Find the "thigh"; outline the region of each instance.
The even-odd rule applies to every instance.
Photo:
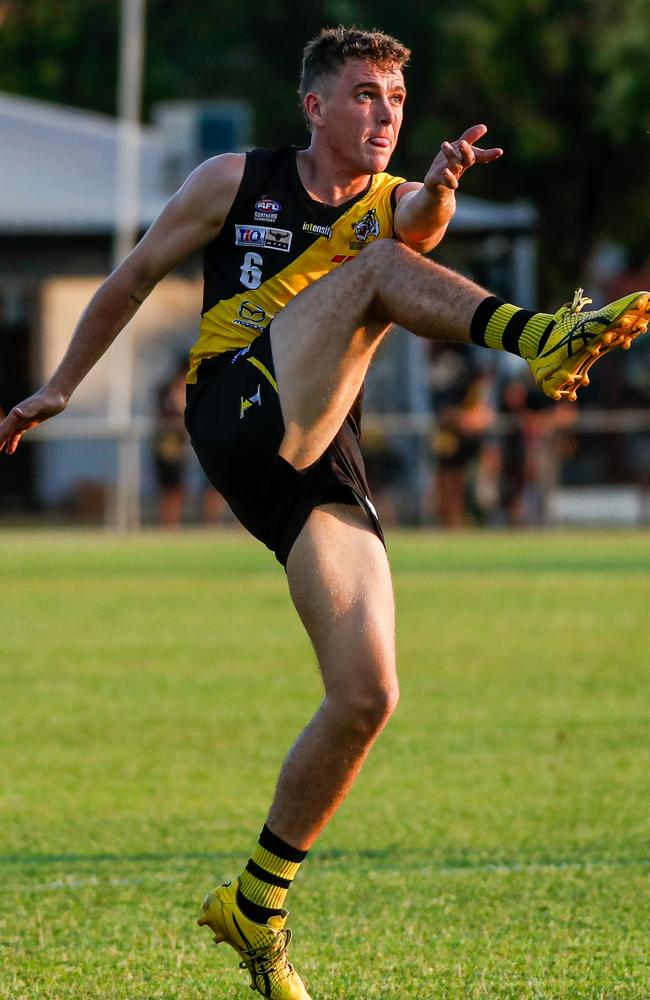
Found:
[[[351,691],[380,687],[388,691],[396,690],[394,603],[390,569],[384,545],[372,529],[360,508],[332,504],[314,509],[293,546],[287,564],[287,573],[292,599],[314,646],[328,695],[336,696],[342,690],[348,697]]]
[[[385,257],[392,249],[390,240],[380,240],[362,253],[358,258],[323,277],[299,293],[273,320],[270,330],[274,364],[285,427],[280,453],[297,468],[304,468],[316,461],[332,440],[359,392],[374,353],[390,323],[370,311],[369,281],[372,265],[380,250]]]

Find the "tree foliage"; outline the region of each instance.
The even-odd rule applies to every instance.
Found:
[[[396,35],[413,49],[406,123],[393,168],[411,177],[421,176],[443,138],[454,138],[467,126],[483,120],[489,127],[489,142],[503,146],[507,154],[496,164],[471,174],[464,185],[467,191],[498,199],[529,198],[539,207],[547,289],[554,294],[578,280],[581,266],[598,238],[616,238],[643,250],[650,222],[650,0],[439,0],[438,4],[415,0],[401,7],[385,0],[315,0],[309,5],[276,0],[254,5],[211,0],[185,0],[180,6],[149,0],[145,88],[145,117],[155,102],[176,98],[233,97],[250,99],[256,112],[258,144],[305,141],[306,136],[295,96],[302,45],[324,25],[341,23],[380,28]],[[0,0],[0,89],[112,113],[115,106],[119,3],[102,0]]]

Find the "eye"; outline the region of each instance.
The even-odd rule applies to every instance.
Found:
[[[397,106],[401,106],[403,103],[404,99],[403,95],[393,95],[390,100],[393,104]]]
[[[370,100],[372,98],[372,94],[368,91],[363,91],[365,92],[360,92],[357,96],[358,99],[366,100]]]

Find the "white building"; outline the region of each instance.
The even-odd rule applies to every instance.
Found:
[[[0,133],[3,151],[3,182],[0,188],[0,404],[6,409],[40,384],[58,362],[84,303],[110,269],[116,201],[117,122],[111,117],[0,93]],[[116,447],[106,430],[107,362],[104,358],[78,390],[65,416],[34,433],[30,445],[0,467],[0,511],[35,502],[47,506],[73,503],[80,483],[100,483],[108,495],[117,475]],[[140,141],[139,224],[143,232],[159,213],[173,189],[197,162],[225,148],[246,148],[251,129],[250,114],[245,105],[231,104],[168,104],[159,108],[158,125],[141,128]],[[535,306],[535,211],[527,204],[498,205],[463,195],[444,248],[444,260],[450,259],[528,307]],[[135,338],[133,413],[144,420],[151,411],[154,387],[165,377],[176,356],[193,342],[201,308],[200,261],[198,254],[159,287],[131,324],[128,335]],[[146,460],[142,461],[144,490],[151,486]],[[211,149],[200,142],[207,135]]]

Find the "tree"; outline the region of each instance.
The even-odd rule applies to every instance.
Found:
[[[532,198],[540,212],[540,233],[546,279],[545,297],[552,301],[578,279],[585,261],[599,238],[614,238],[634,247],[646,246],[650,217],[650,69],[646,55],[650,39],[650,2],[644,0],[509,0],[477,0],[446,5],[440,26],[447,44],[441,54],[439,99],[451,134],[469,118],[489,123],[491,140],[504,147],[507,155],[491,170],[471,180],[475,191],[494,196]],[[427,117],[419,107],[420,129]]]
[[[296,99],[300,54],[305,41],[323,25],[340,23],[383,28],[413,47],[412,65],[407,74],[409,93],[403,137],[392,167],[408,177],[421,177],[443,138],[454,138],[468,125],[482,120],[490,127],[489,142],[503,146],[507,154],[494,167],[470,174],[464,190],[496,199],[529,198],[539,209],[545,300],[555,301],[578,282],[586,259],[599,238],[617,239],[644,253],[650,221],[650,61],[650,0],[439,0],[438,4],[417,0],[401,6],[387,0],[316,0],[310,5],[274,0],[261,4],[228,4],[215,0],[185,0],[182,6],[149,0],[145,87],[145,117],[155,102],[177,98],[247,98],[256,109],[257,142],[264,145],[307,140]],[[115,106],[118,3],[101,0],[0,0],[0,88],[113,114]]]

